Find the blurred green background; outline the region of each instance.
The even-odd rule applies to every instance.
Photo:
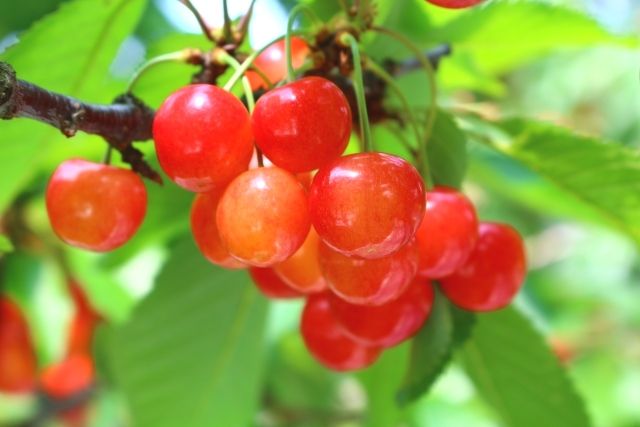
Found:
[[[482,219],[510,222],[526,236],[530,267],[528,280],[515,305],[525,312],[564,361],[596,427],[640,427],[640,153],[640,107],[638,48],[640,2],[629,0],[490,1],[474,11],[447,11],[426,5],[422,0],[379,1],[380,23],[403,32],[423,48],[450,41],[454,52],[438,69],[439,107],[456,117],[463,134],[462,162],[467,171],[463,188],[477,204]],[[393,397],[405,374],[409,344],[387,353],[373,368],[355,375],[329,373],[309,357],[296,330],[301,303],[268,303],[252,290],[245,275],[214,270],[201,259],[189,237],[188,212],[192,197],[168,182],[162,189],[149,183],[149,216],[135,239],[123,248],[103,256],[65,248],[65,257],[92,301],[107,320],[97,336],[95,354],[99,369],[99,385],[91,404],[88,425],[95,426],[168,426],[212,425],[219,426],[510,426],[480,394],[456,358],[425,396],[400,409]],[[185,47],[207,47],[192,17],[175,0],[89,1],[26,0],[0,4],[0,58],[13,64],[21,78],[88,101],[107,103],[123,90],[132,73],[146,58]],[[0,123],[0,211],[19,210],[30,227],[46,241],[58,246],[48,225],[42,196],[46,179],[57,164],[68,157],[102,158],[105,146],[98,138],[80,135],[71,140],[41,124],[18,120]],[[27,312],[42,365],[60,359],[71,308],[60,268],[48,252],[26,252],[18,248],[1,259],[2,290],[16,296]],[[594,157],[590,163],[576,150],[575,181],[565,181],[553,165],[560,148],[541,151],[538,156],[491,148],[479,141],[490,132],[481,123],[508,117],[528,117],[570,128],[562,141],[579,146],[594,138],[632,153],[621,167],[608,157]],[[294,1],[258,0],[251,28],[251,45],[259,47],[285,30],[286,15]],[[167,65],[143,77],[136,94],[155,107],[195,71],[181,65]],[[32,418],[37,405],[33,397],[0,395],[0,425],[16,425]],[[400,80],[415,108],[428,107],[424,78],[412,72]],[[405,58],[408,53],[378,37],[364,39],[366,52],[374,58]],[[220,1],[193,1],[213,25],[219,25]],[[375,130],[380,149],[391,150],[399,144],[392,131]],[[326,17],[338,10],[338,1],[306,1]],[[233,1],[230,10],[236,18],[246,9],[248,1]],[[526,131],[519,138],[546,138],[546,132]],[[155,162],[151,144],[140,145]],[[48,418],[43,425],[58,425],[62,421]],[[530,385],[514,383],[513,393]],[[556,426],[576,425],[558,418]],[[571,150],[562,161],[572,163]],[[136,308],[134,321],[126,322]],[[175,402],[175,411],[164,403]]]

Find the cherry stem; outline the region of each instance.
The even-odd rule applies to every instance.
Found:
[[[232,22],[229,13],[227,0],[222,0],[223,6],[223,14],[224,18],[223,31],[223,36],[226,43],[232,42],[232,35],[231,26]]]
[[[257,159],[258,167],[264,167],[264,160],[262,150],[256,145],[255,147],[256,151],[256,155]]]
[[[300,12],[305,12],[310,19],[316,22],[322,22],[312,9],[307,4],[299,4],[290,11],[287,22],[287,30],[285,34],[285,53],[287,68],[287,82],[292,82],[295,77],[295,71],[293,65],[291,40],[293,33],[293,25],[297,16]]]
[[[203,62],[203,55],[201,51],[197,49],[186,49],[157,56],[144,63],[136,72],[129,82],[126,89],[126,93],[132,93],[134,87],[138,82],[141,77],[151,69],[160,64],[172,62],[176,62],[195,65]]]
[[[203,33],[209,41],[216,42],[213,36],[211,30],[200,13],[193,5],[190,0],[180,0],[182,4],[186,6],[195,17]]]
[[[353,76],[353,80],[357,103],[358,111],[359,125],[364,141],[364,151],[367,152],[371,151],[372,147],[372,140],[365,95],[362,68],[358,42],[352,34],[344,32],[340,36],[339,41],[349,46],[352,52],[354,69]]]
[[[231,55],[222,49],[216,50],[216,54],[221,61],[232,67],[235,71],[236,74],[242,69],[242,65]],[[251,86],[249,81],[247,77],[243,75],[242,79],[243,89],[245,96],[249,113],[252,113],[255,105],[255,100]],[[223,89],[230,91],[227,88],[228,82]]]
[[[431,136],[437,113],[437,89],[435,79],[435,73],[431,63],[424,55],[417,46],[416,46],[405,36],[392,30],[383,27],[373,26],[372,30],[389,36],[395,39],[402,44],[413,53],[425,72],[427,76],[429,84],[431,103],[426,113],[426,119],[424,133],[423,137],[418,148],[418,165],[424,177],[430,176],[428,165],[427,150],[427,143]],[[429,182],[432,180],[428,178],[427,181]]]
[[[112,148],[114,148],[110,145],[108,145],[103,161],[103,162],[105,165],[109,165],[111,164],[112,156]]]

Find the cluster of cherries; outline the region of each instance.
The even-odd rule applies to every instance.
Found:
[[[31,393],[38,389],[51,399],[62,400],[70,398],[88,389],[94,381],[94,365],[91,353],[91,344],[95,328],[100,321],[99,315],[95,313],[78,284],[70,280],[69,289],[75,309],[70,328],[64,357],[61,361],[39,369],[35,350],[27,321],[18,305],[6,296],[0,297],[0,392],[10,394]],[[84,407],[76,407],[59,414],[69,425],[86,425],[83,421],[86,412]]]

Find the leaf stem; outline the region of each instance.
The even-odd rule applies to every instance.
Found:
[[[372,147],[372,140],[366,102],[361,61],[358,42],[352,34],[345,32],[339,36],[339,41],[350,47],[352,52],[354,69],[353,76],[354,74],[353,80],[358,109],[359,126],[364,140],[364,151],[367,152],[371,151]]]
[[[285,53],[287,68],[287,82],[293,82],[295,75],[295,71],[293,66],[291,40],[293,33],[293,25],[298,14],[302,12],[305,12],[309,18],[316,22],[322,22],[312,9],[307,4],[299,4],[293,8],[289,14],[287,21],[287,26],[285,36]]]

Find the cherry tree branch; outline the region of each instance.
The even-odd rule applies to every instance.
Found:
[[[72,137],[79,131],[102,136],[110,146],[120,152],[123,160],[129,164],[135,172],[158,183],[162,183],[162,178],[144,159],[142,153],[132,145],[132,141],[145,141],[152,138],[152,127],[154,111],[138,99],[129,94],[118,97],[112,105],[100,105],[85,103],[74,98],[55,93],[18,79],[14,70],[9,64],[0,61],[0,118],[5,120],[17,118],[31,118],[48,124],[59,129],[66,137]]]

